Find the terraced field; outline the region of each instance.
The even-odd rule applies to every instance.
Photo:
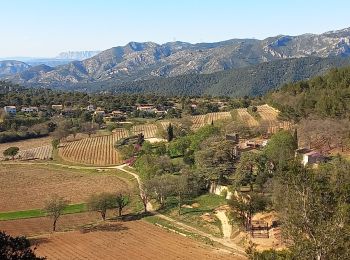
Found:
[[[128,132],[122,129],[110,135],[88,138],[63,144],[63,147],[59,148],[59,154],[61,158],[69,162],[91,165],[107,166],[108,165],[116,165],[122,163],[122,160],[119,153],[114,147],[115,142],[120,139],[128,136]]]
[[[217,112],[213,113],[208,113],[206,116],[206,122],[207,124],[211,124],[212,121],[215,122],[219,120],[225,120],[232,119],[230,112]]]
[[[206,115],[196,115],[191,117],[192,121],[192,130],[194,131],[202,127],[206,124],[206,120],[205,119]]]
[[[170,123],[169,121],[159,121],[159,122],[161,126],[164,130],[168,130],[167,129]]]
[[[15,158],[15,159],[26,160],[34,160],[32,159],[47,160],[52,158],[52,155],[53,149],[52,145],[45,145],[47,146],[43,146],[31,149],[19,151],[19,152]]]
[[[238,118],[241,122],[245,124],[249,127],[255,127],[259,126],[259,124],[257,120],[251,115],[248,112],[246,108],[239,108],[241,109],[237,109]]]
[[[257,106],[257,110],[261,117],[261,123],[267,126],[268,132],[269,133],[274,133],[281,129],[288,130],[290,130],[292,127],[291,123],[286,121],[279,121],[278,118],[279,111],[276,109],[266,104],[265,105]]]
[[[142,135],[143,133],[145,138],[149,138],[156,137],[157,135],[158,129],[157,125],[153,124],[146,124],[142,125],[136,125],[132,127],[132,134],[134,135],[142,133]]]

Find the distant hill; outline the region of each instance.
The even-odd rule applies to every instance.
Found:
[[[209,74],[190,74],[167,78],[155,78],[148,80],[128,82],[116,82],[112,80],[92,83],[66,84],[63,89],[69,90],[88,91],[109,91],[113,93],[153,93],[157,94],[178,96],[183,95],[200,95],[207,94],[217,96],[255,96],[262,95],[273,89],[279,88],[283,84],[307,79],[317,75],[321,75],[330,69],[336,67],[350,66],[350,58],[336,58],[338,57],[327,58],[307,57],[309,58],[289,59],[268,62],[243,68],[235,69]],[[59,86],[51,85],[54,87],[63,88]]]
[[[248,67],[266,62],[295,58],[310,57],[328,58],[333,57],[350,57],[350,28],[328,32],[321,34],[307,34],[296,36],[281,35],[267,38],[263,40],[251,39],[235,39],[213,43],[202,43],[192,44],[184,42],[171,42],[163,44],[157,44],[153,42],[131,42],[124,46],[115,47],[101,52],[94,56],[80,61],[75,61],[65,65],[55,67],[55,69],[28,80],[29,84],[39,84],[48,86],[52,85],[56,86],[77,83],[84,83],[99,82],[110,80],[117,82],[151,79],[155,77],[165,78],[189,74],[206,74],[238,68]],[[90,52],[83,52],[79,53],[69,52],[59,56],[65,58],[80,58],[86,55],[95,54]]]
[[[13,75],[17,73],[20,73],[30,68],[31,66],[23,62],[12,60],[3,60],[5,61],[0,61],[0,77],[6,76]]]

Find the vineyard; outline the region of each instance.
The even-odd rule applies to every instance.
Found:
[[[142,125],[137,125],[133,126],[131,132],[132,130],[132,135],[136,135],[141,133],[145,135],[143,136],[146,138],[152,138],[157,136],[158,129],[157,125],[153,124],[146,124]]]
[[[119,130],[110,135],[87,138],[77,141],[67,143],[63,144],[63,147],[59,148],[59,154],[61,158],[67,161],[76,163],[103,166],[120,164],[122,160],[118,151],[114,147],[115,142],[120,139],[128,136],[128,132],[125,130]]]
[[[192,130],[194,130],[194,131],[202,127],[206,124],[205,121],[206,123],[205,119],[206,115],[196,115],[191,117],[192,121]]]
[[[192,130],[194,130],[194,131],[206,125],[208,125],[217,121],[222,120],[232,119],[230,112],[216,112],[214,113],[210,113],[203,115],[196,115],[191,117],[192,119]]]
[[[32,159],[34,154],[35,157],[44,158],[49,158],[52,156],[48,154],[45,156],[38,154],[38,153],[40,149],[39,148],[43,149],[43,147],[47,147],[51,146],[51,137],[44,137],[42,138],[38,138],[19,141],[15,142],[5,143],[0,144],[0,160],[4,159],[3,155],[3,151],[10,147],[17,147],[20,149],[19,152],[23,156],[25,153],[25,151],[28,151],[28,155],[29,159]]]
[[[230,112],[217,112],[213,113],[208,113],[206,116],[206,122],[207,124],[211,124],[211,122],[215,122],[219,120],[225,120],[232,119]]]
[[[269,133],[274,133],[281,129],[288,130],[292,129],[292,125],[290,122],[284,121],[279,121],[278,118],[279,111],[272,107],[266,104],[257,107],[257,111],[261,117],[262,124],[266,126],[268,130],[266,131]]]
[[[53,149],[52,145],[46,145],[48,146],[44,146],[26,150],[20,151],[15,158],[17,159],[26,160],[38,159],[43,160],[47,160],[52,158],[52,155]]]
[[[152,259],[156,260],[167,259],[200,259],[207,260],[211,259],[234,260],[241,259],[219,250],[214,250],[208,245],[204,246],[188,238],[166,231],[159,227],[156,227],[144,221],[131,221],[133,222],[111,223],[107,223],[99,230],[92,232],[67,232],[50,235],[49,237],[43,237],[43,243],[40,244],[40,239],[38,239],[37,252],[39,256],[47,256],[48,259],[58,259],[62,260],[69,259],[101,259],[101,255],[105,259]]]
[[[249,127],[255,127],[259,126],[259,124],[257,120],[251,115],[248,112],[246,108],[239,108],[241,109],[237,109],[237,113],[239,121],[240,121],[245,124]]]
[[[164,130],[168,130],[167,129],[170,123],[169,121],[159,121],[159,122],[161,126]]]

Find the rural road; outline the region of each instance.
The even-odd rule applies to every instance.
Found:
[[[228,221],[227,217],[224,212],[218,210],[219,215],[218,217],[223,224],[223,228],[224,238],[219,238],[188,225],[178,221],[174,219],[159,213],[154,210],[151,203],[149,201],[147,204],[147,210],[158,217],[167,221],[175,224],[184,228],[189,231],[200,235],[218,243],[228,248],[235,254],[242,257],[246,258],[246,254],[244,248],[236,244],[229,238],[231,234],[228,227],[229,226],[231,227]],[[125,172],[133,176],[137,180],[139,187],[141,193],[142,191],[142,184],[139,176],[135,173],[125,169],[124,167],[128,165],[126,164],[115,166],[104,167],[90,166],[80,166],[68,165],[56,163],[39,163],[21,162],[15,163],[11,162],[5,164],[30,165],[51,165],[63,167],[63,168],[76,169],[96,170],[101,169],[117,169],[121,171]],[[224,215],[223,217],[222,212]]]

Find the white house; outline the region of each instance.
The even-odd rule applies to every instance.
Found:
[[[137,106],[137,110],[152,113],[150,112],[155,112],[156,110],[155,106],[154,105],[146,104],[142,104]]]
[[[105,111],[101,110],[96,110],[94,113],[94,115],[100,115],[104,117],[105,115]]]
[[[4,109],[5,114],[10,115],[16,115],[16,107],[14,106],[5,106]]]
[[[55,105],[55,104],[51,106],[53,110],[62,110],[63,109],[63,105],[59,104]]]
[[[28,113],[38,112],[39,111],[38,107],[22,107],[21,110],[21,112]]]
[[[86,109],[86,110],[90,112],[94,112],[95,110],[94,105],[91,104],[87,106]]]
[[[306,148],[303,148],[296,150],[296,156],[301,156],[301,162],[304,166],[309,165],[320,163],[325,161],[326,158],[320,153],[314,150],[313,150]]]

